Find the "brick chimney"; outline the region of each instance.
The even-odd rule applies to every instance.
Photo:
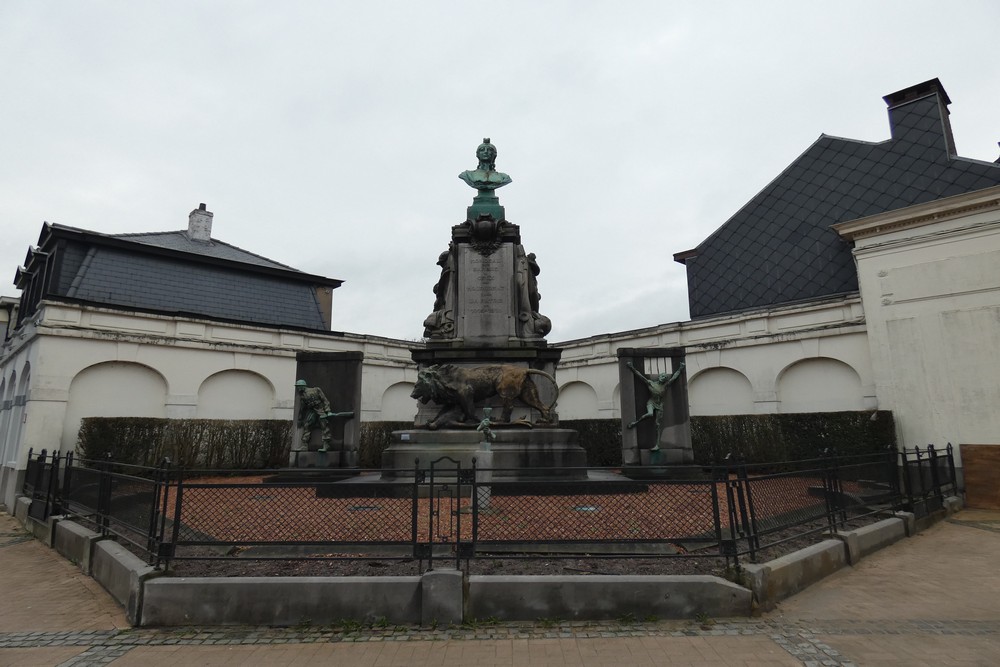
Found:
[[[211,237],[213,213],[206,210],[206,203],[200,203],[198,209],[193,210],[189,215],[189,224],[187,234],[190,240],[194,241],[207,242],[211,242]]]
[[[948,106],[951,102],[940,81],[935,78],[882,97],[887,104],[892,137],[894,141],[901,141],[931,145],[939,145],[946,151],[948,156],[957,155],[949,117]]]

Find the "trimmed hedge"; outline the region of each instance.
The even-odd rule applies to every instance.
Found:
[[[285,420],[225,420],[124,417],[90,417],[82,420],[77,447],[78,454],[84,458],[99,460],[109,455],[113,461],[135,465],[156,466],[167,456],[174,464],[190,469],[253,469],[287,467],[292,433],[292,422]]]
[[[91,417],[82,420],[77,451],[85,459],[103,459],[108,452],[114,461],[155,467],[167,456],[176,464],[189,469],[259,469],[287,467],[293,424],[287,420],[214,420],[123,417],[115,418]],[[749,463],[766,463],[815,458],[828,449],[843,455],[880,452],[897,446],[894,422],[890,411],[843,412],[709,416],[691,417],[692,445],[697,465],[709,465],[723,460],[730,454]],[[620,419],[563,420],[559,427],[577,430],[590,466],[611,468],[622,464]],[[390,444],[392,431],[413,428],[411,421],[361,422],[359,462],[360,468],[380,469],[382,453]]]
[[[882,452],[896,446],[894,422],[890,411],[840,412],[710,416],[691,417],[692,444],[696,464],[705,465],[723,461],[728,454],[751,463],[766,463],[815,458],[828,448],[842,455]],[[588,465],[596,467],[616,467],[622,465],[621,424],[620,419],[592,419],[588,420],[561,420],[559,427],[578,430],[579,443],[587,453]],[[366,422],[362,424],[360,464],[364,469],[381,467],[381,453],[390,443],[391,431],[412,428],[412,422]]]
[[[391,443],[391,432],[398,430],[413,429],[413,420],[408,421],[392,421],[362,422],[360,431],[359,444],[359,467],[367,469],[376,469],[382,467],[382,453]]]
[[[588,419],[586,420],[560,420],[559,428],[576,430],[579,434],[578,444],[586,450],[588,465],[596,467],[614,467],[622,465],[622,446],[621,419]]]
[[[721,461],[729,454],[750,463],[765,463],[816,458],[828,449],[842,455],[874,453],[896,447],[895,427],[891,411],[849,411],[838,412],[705,416],[691,418],[692,442],[696,463],[706,465]]]

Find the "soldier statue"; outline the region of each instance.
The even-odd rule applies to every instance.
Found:
[[[302,430],[301,441],[304,449],[308,449],[313,430],[322,429],[322,438],[323,446],[318,451],[324,452],[329,451],[332,440],[332,433],[327,421],[331,418],[344,417],[354,417],[354,411],[336,413],[332,411],[331,405],[322,390],[317,387],[308,387],[306,380],[297,380],[295,384],[296,390],[300,400],[300,405],[297,423]]]

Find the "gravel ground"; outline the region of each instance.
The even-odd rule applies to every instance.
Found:
[[[682,557],[606,557],[566,555],[562,556],[530,554],[515,558],[481,554],[467,563],[460,563],[461,568],[472,574],[538,575],[728,575],[726,559],[710,556],[711,548],[698,552],[690,552]],[[175,560],[169,569],[176,576],[415,576],[427,569],[429,563],[408,559],[398,559],[330,553],[313,553],[308,556],[313,560],[252,560],[262,552],[250,548],[231,550],[225,560]],[[826,539],[824,522],[816,522],[768,535],[771,540],[787,540],[757,551],[756,562],[766,562]],[[220,557],[220,551],[202,547],[185,549],[184,554],[190,557]],[[876,521],[881,517],[865,517],[848,521],[846,528],[854,528]],[[436,567],[452,567],[456,561],[452,558],[435,558],[434,563]],[[748,555],[739,557],[741,563],[752,562]],[[801,535],[812,528],[821,531],[808,535]]]

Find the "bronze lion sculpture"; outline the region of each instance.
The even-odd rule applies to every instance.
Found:
[[[492,365],[466,368],[448,364],[431,366],[418,372],[418,379],[410,396],[423,404],[433,402],[442,406],[437,415],[426,424],[427,429],[433,430],[451,422],[478,422],[475,412],[475,404],[498,395],[503,405],[500,421],[509,424],[515,399],[519,399],[525,404],[539,411],[542,422],[551,423],[555,399],[548,407],[542,403],[537,388],[531,376],[538,375],[546,378],[558,389],[554,377],[542,371],[508,364]]]

